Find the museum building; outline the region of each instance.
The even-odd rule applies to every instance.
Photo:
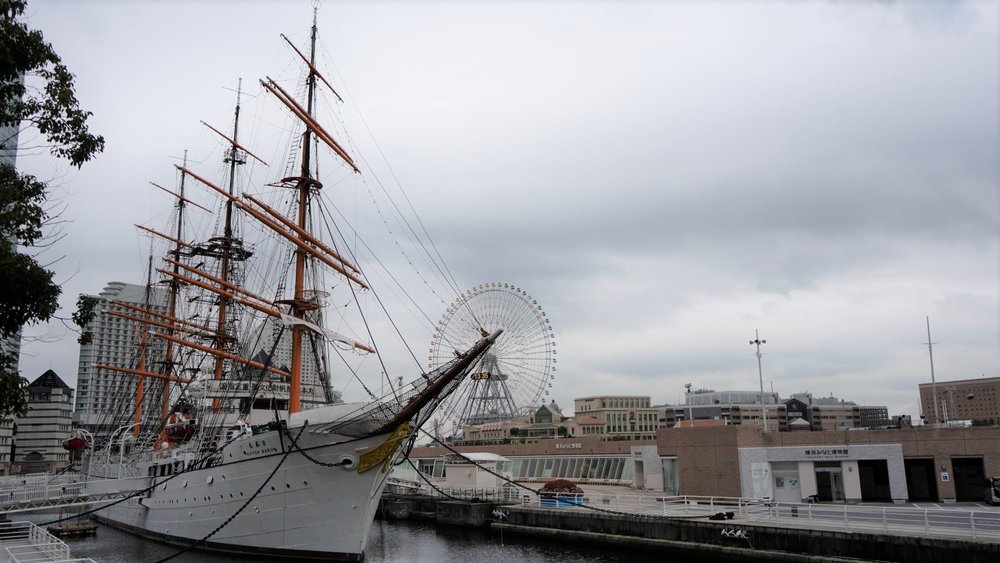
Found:
[[[533,443],[471,446],[454,448],[462,452],[492,452],[511,460],[511,475],[519,481],[540,482],[555,478],[568,478],[583,483],[618,484],[675,495],[771,498],[780,502],[885,502],[930,501],[934,502],[983,501],[986,477],[1000,476],[1000,427],[979,427],[880,429],[859,429],[813,432],[764,432],[757,426],[695,426],[657,430],[655,440],[603,440],[599,437],[581,436],[543,440]],[[409,457],[430,474],[436,459],[452,453],[443,447],[415,447]]]

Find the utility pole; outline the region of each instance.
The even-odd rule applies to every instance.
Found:
[[[768,432],[766,409],[764,398],[764,393],[762,375],[762,368],[761,359],[762,355],[760,351],[760,345],[766,343],[766,340],[759,339],[759,331],[755,328],[755,339],[749,341],[750,344],[756,346],[756,354],[758,365],[760,389],[760,398],[762,407],[763,427],[764,432]]]
[[[932,400],[934,407],[935,423],[939,423],[941,421],[938,403],[938,399],[936,389],[936,384],[934,370],[932,345],[929,322],[929,316],[926,317],[928,339],[927,344],[929,353],[931,377],[932,381]]]

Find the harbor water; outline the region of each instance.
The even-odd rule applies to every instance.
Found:
[[[422,562],[463,562],[474,561],[482,563],[505,562],[564,562],[609,563],[623,561],[642,563],[661,562],[668,559],[673,563],[683,563],[687,560],[665,552],[623,550],[619,547],[602,547],[569,540],[563,542],[504,534],[486,529],[467,529],[447,528],[431,523],[375,520],[364,560],[369,563]],[[154,562],[174,555],[180,548],[143,539],[100,524],[95,537],[65,538],[74,558],[91,558],[99,563],[139,563]],[[262,562],[274,559],[228,556],[207,552],[187,551],[170,561],[195,563]],[[36,514],[15,520],[30,520],[40,525],[58,518],[58,514]]]

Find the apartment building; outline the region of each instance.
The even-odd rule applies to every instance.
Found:
[[[134,368],[140,364],[140,358],[138,353],[140,338],[145,338],[136,321],[106,314],[112,312],[135,316],[136,312],[130,306],[166,313],[166,293],[163,289],[119,282],[110,282],[97,297],[99,301],[94,318],[83,330],[93,335],[90,342],[81,345],[79,355],[75,406],[82,425],[98,435],[97,427],[108,423],[105,413],[130,413],[134,407],[134,377],[100,369],[94,367],[101,364]],[[159,366],[165,355],[165,342],[155,338],[146,338],[145,356],[142,360],[147,367]],[[155,391],[147,390],[146,395],[150,396]]]

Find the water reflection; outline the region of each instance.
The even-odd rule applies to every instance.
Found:
[[[595,546],[568,539],[564,541],[507,534],[488,529],[467,529],[439,527],[432,523],[387,521],[376,520],[373,526],[365,561],[369,563],[473,562],[608,563],[626,560],[639,563],[669,560],[673,563],[683,563],[684,559],[662,551],[634,551],[612,546]],[[66,539],[74,558],[91,558],[100,563],[133,563],[157,561],[175,554],[179,548],[142,539],[102,525],[95,537]],[[203,552],[189,551],[173,559],[178,562],[206,563],[265,562],[274,558],[235,557]],[[54,519],[55,515],[36,515],[26,518],[40,524]]]

